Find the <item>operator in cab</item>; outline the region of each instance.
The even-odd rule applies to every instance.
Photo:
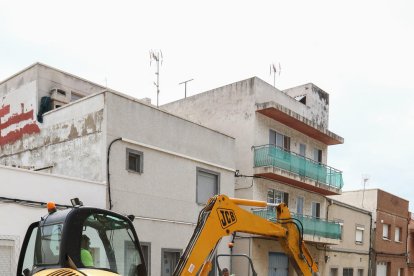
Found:
[[[81,260],[84,266],[86,267],[90,267],[94,266],[93,259],[92,255],[90,251],[90,238],[86,235],[82,235],[81,242]]]

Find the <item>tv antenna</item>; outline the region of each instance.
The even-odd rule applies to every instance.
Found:
[[[364,207],[364,197],[366,186],[367,186],[370,179],[369,175],[362,175],[362,179],[363,189],[362,199],[361,206]]]
[[[185,90],[185,97],[186,99],[187,91],[187,83],[195,79],[190,79],[185,81],[184,81],[180,83],[179,84],[179,85],[184,84]]]
[[[272,63],[270,66],[270,75],[273,74],[273,84],[275,88],[275,83],[276,75],[277,73],[280,77],[281,72],[281,68],[280,61],[276,66],[276,63]]]
[[[150,56],[150,67],[152,63],[152,61],[155,61],[156,65],[156,70],[155,74],[157,77],[157,78],[156,82],[152,83],[155,85],[157,89],[157,107],[159,107],[159,95],[160,91],[159,87],[160,87],[159,81],[160,73],[160,62],[162,66],[163,59],[163,55],[161,50],[150,50],[149,54]]]

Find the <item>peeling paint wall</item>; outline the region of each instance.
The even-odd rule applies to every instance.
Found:
[[[40,129],[36,120],[36,93],[35,95],[36,87],[36,81],[32,81],[21,85],[11,93],[8,93],[1,97],[0,104],[0,150],[8,144],[12,144],[26,136],[39,133]]]
[[[105,88],[100,86],[53,68],[37,63],[4,81],[0,85],[0,164],[4,165],[35,169],[50,167],[47,171],[51,173],[77,177],[90,180],[101,181],[105,180],[104,165],[102,159],[101,152],[104,147],[103,122],[104,95],[100,95],[81,100],[75,104],[68,105],[44,114],[43,123],[37,122],[36,118],[39,108],[39,103],[42,96],[50,96],[50,89],[55,88],[63,89],[69,93],[75,92],[83,96],[101,91]]]
[[[312,121],[320,128],[324,129],[328,129],[329,117],[329,94],[324,91],[315,85],[311,83],[303,85],[296,87],[287,89],[282,91],[293,98],[298,98],[306,97],[306,104],[302,104],[307,107],[308,107],[306,116],[305,117]]]
[[[12,144],[3,146],[2,154],[0,160],[1,164],[11,166],[19,166],[39,168],[53,166],[51,172],[55,174],[65,175],[85,179],[99,181],[105,181],[105,176],[101,162],[102,155],[101,151],[103,140],[102,128],[103,122],[103,95],[85,100],[71,106],[63,107],[64,113],[71,114],[67,117],[60,113],[62,110],[53,111],[45,115],[44,122],[41,126],[40,133],[34,135],[26,136]]]

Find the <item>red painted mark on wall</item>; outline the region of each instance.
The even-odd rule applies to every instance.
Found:
[[[22,109],[20,114],[13,114],[6,119],[2,118],[10,114],[10,105],[0,108],[0,146],[17,141],[23,137],[23,135],[28,134],[28,135],[41,132],[37,124],[34,120],[34,114],[33,110],[25,112]],[[8,131],[5,129],[9,128]]]
[[[10,113],[10,105],[6,105],[8,106],[5,106],[1,108],[0,109],[0,117],[2,117],[7,114]]]

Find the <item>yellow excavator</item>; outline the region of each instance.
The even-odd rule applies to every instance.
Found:
[[[26,234],[20,254],[16,276],[113,276],[117,275],[130,276],[147,276],[147,271],[137,234],[132,223],[133,217],[126,217],[111,211],[83,206],[76,198],[71,209],[57,210],[53,203],[48,204],[48,214],[39,221],[31,224]],[[266,202],[232,198],[222,195],[216,195],[210,199],[199,215],[197,224],[193,234],[183,254],[180,258],[173,274],[174,276],[195,275],[207,276],[211,269],[217,245],[223,237],[231,235],[238,232],[273,238],[280,243],[284,251],[289,258],[298,275],[311,276],[313,272],[317,272],[318,268],[307,248],[303,240],[303,228],[300,222],[291,217],[290,211],[283,202],[276,207],[278,217],[273,220],[267,220],[244,209],[239,206],[268,207]]]

